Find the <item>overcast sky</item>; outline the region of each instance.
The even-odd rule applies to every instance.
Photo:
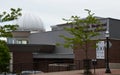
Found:
[[[119,10],[120,4],[120,0],[0,0],[0,12],[8,10],[11,8],[22,8],[22,11],[28,12],[36,14],[40,14],[39,15],[43,22],[46,29],[46,30],[50,30],[50,26],[51,26],[55,25],[60,24],[65,22],[61,19],[64,18],[69,18],[73,15],[76,15],[82,17],[82,18],[86,16],[88,14],[83,10],[86,9],[90,9],[94,14],[95,12],[95,16],[104,17],[109,17],[113,18],[120,19],[120,8]]]

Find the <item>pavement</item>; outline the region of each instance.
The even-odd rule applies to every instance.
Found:
[[[83,72],[85,71],[81,70],[75,70],[71,71],[67,71],[55,72],[44,73],[34,74],[35,75],[84,75]],[[97,69],[94,71],[95,70],[91,70],[92,74],[95,75],[120,75],[120,69],[110,69],[111,71],[111,73],[105,73],[105,69]]]

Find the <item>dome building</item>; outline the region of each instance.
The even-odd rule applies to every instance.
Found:
[[[55,65],[53,64],[58,64],[59,67],[59,64],[66,65],[65,69],[66,68],[70,65],[68,64],[73,64],[73,60],[74,56],[72,50],[70,49],[65,49],[62,47],[57,47],[54,45],[58,42],[62,42],[63,44],[63,40],[59,37],[60,34],[64,34],[69,36],[69,34],[64,32],[65,31],[51,31],[45,32],[45,30],[43,24],[43,23],[39,17],[37,16],[25,13],[19,19],[14,22],[14,24],[18,24],[19,26],[17,30],[12,32],[13,36],[12,38],[7,38],[7,40],[8,46],[11,52],[11,61],[12,65],[10,67],[11,72],[20,72],[24,70],[40,70],[44,72],[52,71],[52,69],[50,69],[51,68]],[[49,69],[48,68],[49,66]],[[63,68],[64,70],[64,67]]]
[[[67,32],[63,30],[65,26],[66,27],[71,27],[71,25],[67,24],[62,24],[54,26],[52,26],[52,31],[44,32],[45,30],[42,23],[41,19],[36,16],[29,14],[23,14],[23,15],[20,19],[16,21],[19,26],[19,28],[15,31],[13,33],[13,38],[9,38],[8,41],[8,46],[11,52],[11,61],[12,65],[10,66],[11,72],[20,72],[26,70],[39,70],[44,72],[48,72],[65,71],[74,69],[75,70],[79,70],[84,68],[83,59],[84,61],[84,51],[80,48],[79,47],[74,50],[70,48],[65,48],[62,46],[56,46],[56,43],[61,43],[61,44],[65,42],[59,35],[64,35],[71,38],[74,37]],[[116,69],[120,68],[120,45],[119,47],[120,41],[120,33],[118,33],[120,30],[120,20],[116,19],[108,18],[100,18],[99,20],[101,21],[101,25],[104,29],[99,31],[101,34],[101,35],[95,38],[95,41],[98,37],[101,40],[99,44],[97,42],[96,44],[98,44],[98,48],[94,48],[93,50],[89,44],[88,49],[89,47],[90,51],[88,51],[88,54],[90,59],[97,59],[97,68],[105,68],[106,53],[106,49],[104,48],[103,43],[105,44],[106,39],[105,34],[102,34],[103,33],[107,30],[109,30],[110,34],[109,40],[112,44],[111,48],[109,48],[109,62],[110,68]],[[95,28],[94,24],[93,26],[92,24],[91,27]],[[94,40],[92,44],[95,44]],[[101,26],[100,25],[96,25],[99,26]],[[102,47],[101,45],[102,43]]]
[[[28,13],[23,13],[21,17],[17,20],[14,22],[20,26],[18,27],[17,31],[30,31],[31,33],[38,32],[44,32],[45,30],[44,25],[43,27],[43,23],[41,19],[41,18],[36,15]]]
[[[28,13],[23,13],[21,17],[17,20],[13,21],[13,25],[14,24],[20,25],[19,26],[16,31],[14,31],[12,32],[13,36],[13,38],[7,38],[7,42],[10,44],[28,44],[29,42],[29,38],[28,40],[29,36],[33,33],[36,33],[45,32],[45,27],[44,29],[43,23],[41,19],[41,18],[36,15]]]

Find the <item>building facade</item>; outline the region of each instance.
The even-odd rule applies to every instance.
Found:
[[[106,41],[105,32],[108,31],[109,31],[109,36],[110,34],[109,41],[111,43],[109,43],[111,47],[109,49],[109,62],[110,68],[120,68],[120,52],[119,48],[120,49],[119,45],[120,41],[120,35],[119,31],[120,25],[120,20],[111,18],[105,18],[97,17],[100,21],[103,28],[100,32],[100,35],[94,38],[93,39],[93,40],[97,39],[101,39],[100,40],[98,47],[99,48],[91,48],[91,46],[88,47],[89,51],[88,49],[88,56],[92,61],[92,59],[96,59],[97,61],[97,66],[98,68],[102,68],[105,67],[106,53],[106,49],[105,44],[106,46]],[[85,51],[80,48],[79,48],[75,50],[74,51],[74,56],[75,54],[74,63],[77,65],[79,65],[75,68],[82,69],[83,67],[83,61],[85,58]],[[63,29],[65,29],[63,28],[67,26],[64,24],[62,25],[58,25],[53,27],[54,29],[52,30],[59,30]],[[94,29],[96,26],[100,26],[98,25],[92,25],[90,26]],[[74,27],[70,25],[69,25],[66,27]],[[95,42],[92,43],[97,45],[97,43],[93,43]]]
[[[14,37],[12,38],[8,38],[7,42],[11,52],[12,52],[13,59],[13,64],[12,68],[14,72],[25,70],[40,70],[46,72],[51,70],[51,66],[59,65],[60,67],[60,64],[68,65],[67,67],[72,64],[74,64],[76,70],[77,69],[82,69],[83,67],[83,60],[85,57],[84,53],[86,52],[84,51],[79,48],[75,50],[73,50],[69,48],[65,48],[62,46],[56,46],[56,43],[64,43],[64,39],[63,39],[58,36],[63,35],[70,37],[73,37],[68,32],[64,31],[64,27],[73,27],[72,25],[64,24],[59,24],[61,25],[52,26],[52,31],[44,32],[40,32],[30,33],[32,32],[27,30],[29,29],[22,31],[14,31],[13,34]],[[105,32],[107,29],[110,33],[110,35],[109,39],[111,43],[112,46],[109,49],[109,54],[110,68],[120,68],[120,45],[120,32],[119,34],[120,28],[120,20],[109,18],[99,18],[99,19],[101,22],[104,29],[100,31],[100,33],[101,35],[94,38],[92,39],[99,39],[101,40],[98,45],[99,45],[99,48],[93,48],[89,47],[88,55],[91,60],[94,59],[98,60],[97,61],[97,66],[98,68],[102,68],[105,67],[106,51],[105,45],[106,43]],[[95,28],[94,24],[90,26],[93,28]],[[92,44],[98,44],[96,43],[92,42],[94,43]]]

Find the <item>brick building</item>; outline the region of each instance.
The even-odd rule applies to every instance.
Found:
[[[110,68],[120,68],[120,45],[119,47],[120,39],[120,35],[119,31],[120,25],[120,20],[111,18],[107,18],[95,17],[99,19],[102,24],[103,29],[104,30],[100,31],[100,35],[92,39],[94,40],[98,39],[102,40],[99,42],[99,51],[98,48],[94,49],[96,48],[91,48],[89,45],[88,50],[89,48],[88,52],[88,56],[92,61],[92,59],[96,59],[97,61],[97,66],[98,68],[102,68],[105,67],[106,51],[105,45],[106,43],[106,39],[105,34],[106,30],[109,31],[110,37],[109,36],[109,40],[111,47],[109,49],[109,60]],[[74,63],[77,65],[76,68],[79,69],[83,68],[83,59],[85,59],[85,51],[80,48],[79,48],[75,50],[74,51],[74,56],[75,54]],[[65,27],[74,27],[71,25],[62,24],[62,25],[53,26],[53,29],[51,30],[61,30]],[[92,28],[95,28],[95,25],[91,25]],[[102,47],[100,43],[101,41],[103,45]],[[98,44],[94,42],[93,42],[93,44]]]
[[[43,25],[40,18],[36,16],[32,15],[28,15],[29,14],[23,15],[25,14],[21,15],[24,16],[17,22],[19,26],[19,28],[17,30],[12,32],[13,36],[13,38],[7,38],[8,47],[9,47],[11,54],[10,68],[11,72],[20,72],[24,70],[40,70],[44,72],[50,71],[49,68],[51,68],[51,65],[57,64],[58,66],[62,64],[65,65],[73,64],[74,55],[72,49],[65,49],[65,48],[61,46],[62,47],[56,46],[57,41],[58,42],[62,43],[65,41],[58,36],[61,34],[62,34],[70,36],[69,34],[63,31],[53,31],[45,32]],[[32,19],[31,17],[32,16]]]
[[[19,35],[19,37],[18,36],[14,36],[14,39],[8,38],[8,39],[10,42],[9,44],[8,42],[8,45],[13,57],[12,58],[13,67],[13,71],[18,72],[18,71],[27,70],[41,70],[45,72],[49,71],[49,69],[48,69],[50,64],[73,64],[73,60],[74,56],[72,51],[71,50],[71,49],[67,51],[67,49],[65,49],[62,47],[56,47],[55,44],[56,43],[62,40],[59,36],[60,32],[50,32],[34,33],[30,34],[30,35],[23,38],[23,37],[23,35],[26,35],[26,31],[17,31],[13,32],[13,36],[14,35],[16,34]],[[27,41],[27,43],[25,44],[23,43],[19,43],[19,44],[15,41],[20,41],[18,40],[23,41]],[[10,43],[12,42],[9,40],[14,40],[14,44]],[[62,31],[61,30],[61,35],[62,33],[66,34]],[[26,38],[30,40],[26,40],[24,38]],[[56,34],[58,35],[53,35]],[[21,37],[20,35],[22,35]],[[28,32],[27,33],[28,35]]]
[[[61,35],[61,34],[69,37],[73,37],[70,34],[65,31],[64,32],[64,27],[72,27],[71,25],[65,24],[59,24],[61,25],[52,26],[52,31],[47,31],[49,32],[42,31],[44,32],[35,31],[31,33],[32,28],[35,30],[36,26],[35,27],[31,27],[30,30],[27,29],[15,31],[13,33],[14,38],[9,38],[7,39],[8,45],[12,54],[12,60],[13,66],[11,66],[11,70],[14,71],[31,70],[36,70],[49,71],[51,67],[52,64],[52,66],[55,64],[68,64],[66,65],[74,64],[76,69],[82,69],[83,67],[84,51],[80,49],[74,50],[73,50],[69,48],[68,49],[61,46],[56,46],[56,43],[64,43],[64,40],[58,36]],[[104,30],[101,31],[101,35],[94,38],[94,40],[97,39],[101,39],[103,45],[104,44],[105,46],[105,40],[106,40],[105,36],[105,32],[107,29],[110,33],[110,37],[109,38],[112,45],[109,49],[110,68],[120,68],[120,45],[119,47],[120,41],[120,35],[119,31],[120,25],[120,20],[109,18],[99,18],[99,19],[102,23]],[[97,66],[98,68],[105,67],[105,65],[106,51],[104,46],[102,46],[102,53],[96,49],[89,47],[90,50],[89,50],[88,54],[90,59],[97,59]],[[100,46],[101,49],[101,44],[99,44]],[[94,25],[91,26],[94,27]],[[92,43],[95,44],[97,43]]]

